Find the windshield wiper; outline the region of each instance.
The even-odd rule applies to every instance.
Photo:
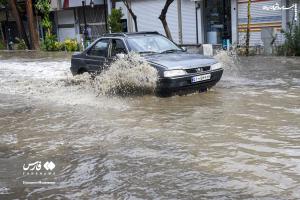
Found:
[[[181,51],[183,50],[175,49],[171,49],[167,50],[160,52],[161,54],[166,53],[172,53],[177,51]]]
[[[142,51],[138,53],[142,54],[153,53],[157,53],[159,52],[151,51]]]

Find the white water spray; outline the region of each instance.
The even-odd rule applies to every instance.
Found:
[[[236,76],[239,71],[238,65],[238,61],[239,62],[237,54],[233,51],[229,51],[219,50],[215,56],[213,57],[220,62],[225,70],[225,71],[229,71],[231,73],[233,72]]]
[[[153,93],[155,89],[158,78],[158,74],[156,69],[149,65],[147,61],[139,55],[135,53],[130,53],[122,58],[119,58],[114,61],[107,70],[102,72],[99,76],[97,76],[93,82],[94,87],[99,94],[108,95],[118,95],[141,94],[146,94]]]

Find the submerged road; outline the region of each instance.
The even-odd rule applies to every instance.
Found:
[[[113,97],[98,95],[88,83],[88,78],[84,76],[73,78],[69,72],[70,60],[65,58],[39,58],[1,57],[0,65],[0,199],[189,199],[300,199],[300,58],[260,57],[241,58],[237,65],[225,68],[224,76],[217,86],[206,93],[160,98],[150,95],[143,96]],[[41,160],[41,169],[36,168],[28,165]],[[51,166],[50,161],[56,166]]]

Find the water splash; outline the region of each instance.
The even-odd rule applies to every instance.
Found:
[[[67,78],[59,79],[61,80],[58,80],[62,82],[64,87],[73,86],[77,86],[81,89],[88,89],[92,85],[93,79],[92,79],[90,74],[86,72],[86,73],[81,74],[76,76],[70,76],[66,75]]]
[[[229,51],[219,50],[215,56],[213,57],[216,59],[222,64],[225,71],[230,71],[228,72],[233,73],[237,76],[240,70],[238,66],[239,66],[239,59],[235,51]]]
[[[128,55],[124,55],[124,57],[116,59],[110,66],[107,70],[103,72],[98,76],[96,76],[93,82],[93,85],[98,94],[107,95],[117,95],[148,94],[152,94],[156,88],[156,84],[158,80],[158,75],[157,71],[154,67],[150,66],[146,60],[139,55],[135,53],[129,53]]]

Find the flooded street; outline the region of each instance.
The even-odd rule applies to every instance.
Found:
[[[72,77],[69,70],[70,58],[48,58],[5,57],[1,56],[0,62],[0,199],[192,199],[300,199],[300,58],[262,57],[241,58],[237,66],[225,66],[225,73],[221,81],[211,90],[205,93],[167,98],[159,98],[152,95],[121,97],[115,96],[111,97],[100,95],[91,87],[87,76]],[[55,184],[33,186],[24,184],[28,177],[23,174],[23,165],[40,160],[55,162],[55,174],[50,176],[32,175],[35,180],[55,180]]]

